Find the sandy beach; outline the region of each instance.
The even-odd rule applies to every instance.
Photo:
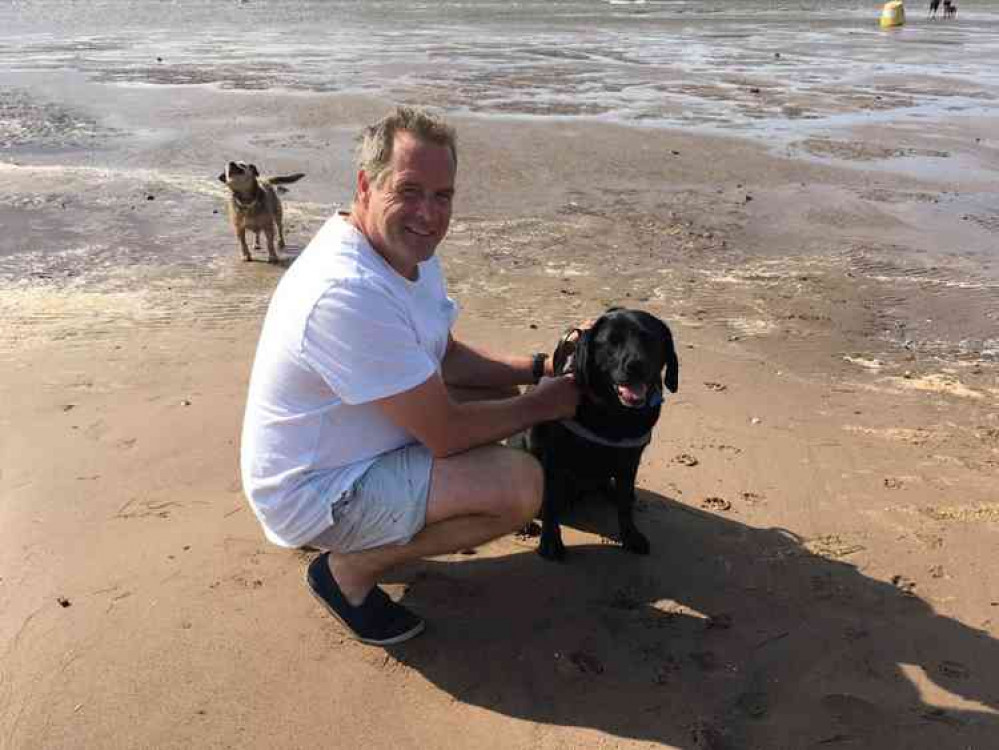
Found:
[[[310,554],[269,546],[241,494],[237,462],[243,400],[262,315],[278,277],[334,208],[350,200],[352,136],[391,105],[373,96],[224,91],[205,87],[110,87],[65,72],[40,72],[17,80],[33,96],[10,101],[27,122],[62,123],[37,102],[115,115],[21,138],[0,157],[0,426],[0,748],[641,748],[798,750],[805,748],[990,749],[999,737],[999,352],[999,144],[995,117],[961,117],[933,130],[883,124],[771,148],[761,141],[596,122],[457,116],[462,164],[452,232],[439,250],[461,310],[459,334],[500,351],[551,350],[564,328],[614,305],[642,307],[670,322],[680,349],[682,387],[667,405],[639,477],[639,524],[653,543],[650,557],[632,557],[616,547],[613,511],[596,498],[567,519],[565,565],[542,561],[530,536],[511,536],[465,554],[433,559],[400,571],[387,590],[428,619],[425,636],[385,650],[352,642],[309,595],[302,579]],[[243,263],[224,217],[223,188],[215,178],[226,160],[251,156],[266,173],[307,172],[285,197],[289,246],[283,267]],[[149,135],[118,148],[114,131]]]

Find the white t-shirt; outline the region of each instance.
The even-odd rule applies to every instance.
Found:
[[[391,421],[373,401],[412,389],[439,371],[458,308],[448,294],[438,258],[419,264],[419,278],[413,283],[398,273],[371,247],[364,235],[338,214],[327,221],[278,284],[266,315],[252,371],[242,433],[241,464],[244,491],[269,540],[281,546],[301,546],[329,527],[331,505],[365,472],[377,456],[415,441],[412,435]]]

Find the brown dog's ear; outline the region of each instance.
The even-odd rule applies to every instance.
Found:
[[[253,164],[248,164],[249,168],[253,173],[256,177],[260,175],[260,173],[257,167]]]
[[[664,322],[659,321],[662,327],[662,334],[665,351],[664,385],[671,393],[676,393],[678,389],[679,369],[679,365],[672,334],[668,326]]]
[[[224,172],[220,173],[218,177],[219,181],[225,184],[226,182],[226,176]]]

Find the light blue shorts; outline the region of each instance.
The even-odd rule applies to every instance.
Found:
[[[407,544],[425,525],[433,459],[428,447],[415,443],[380,456],[354,484],[351,488],[331,502],[331,526],[310,542],[309,546],[338,553],[349,553],[383,546]]]

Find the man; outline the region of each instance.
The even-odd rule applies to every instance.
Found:
[[[359,149],[355,196],[349,213],[335,215],[322,228],[278,284],[265,319],[251,376],[241,447],[243,486],[269,541],[288,547],[310,546],[327,551],[310,564],[306,583],[329,611],[361,641],[381,645],[403,642],[423,631],[423,620],[390,598],[376,585],[388,569],[408,561],[473,547],[523,526],[538,511],[543,474],[532,456],[496,443],[538,422],[572,416],[580,397],[571,377],[541,378],[552,371],[543,355],[496,358],[451,336],[457,308],[447,295],[436,249],[449,229],[458,157],[452,128],[420,109],[400,108],[363,132]],[[539,383],[521,396],[517,385]]]

